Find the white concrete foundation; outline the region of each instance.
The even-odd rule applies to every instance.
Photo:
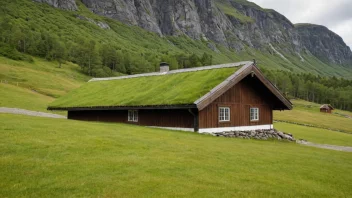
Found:
[[[258,125],[254,126],[247,126],[233,127],[229,127],[211,128],[205,128],[199,129],[199,133],[214,133],[218,132],[235,131],[244,131],[261,130],[266,130],[273,129],[273,125]]]
[[[199,133],[213,133],[231,131],[243,131],[262,130],[266,130],[273,129],[273,125],[257,125],[255,126],[247,126],[233,127],[229,127],[211,128],[203,128],[199,129]],[[152,126],[150,127],[165,129],[183,131],[194,132],[194,129],[192,128],[186,128],[162,127],[158,127]]]

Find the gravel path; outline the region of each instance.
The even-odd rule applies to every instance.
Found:
[[[0,113],[18,114],[33,116],[41,117],[56,118],[64,119],[68,117],[60,115],[55,114],[39,112],[26,110],[22,109],[14,108],[0,107]]]
[[[352,147],[344,146],[331,145],[323,144],[318,144],[310,142],[304,141],[305,140],[300,140],[298,141],[297,142],[297,143],[308,146],[310,146],[314,147],[327,149],[339,151],[352,152]]]

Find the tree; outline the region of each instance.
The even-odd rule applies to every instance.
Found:
[[[203,66],[212,65],[212,56],[204,52],[202,56],[201,60],[200,60]]]
[[[67,55],[67,51],[65,46],[62,42],[58,41],[55,42],[57,43],[54,43],[51,53],[52,59],[57,61],[59,65],[57,66],[60,68],[61,68],[61,64],[66,60]]]
[[[117,56],[116,49],[110,45],[104,44],[106,45],[101,46],[100,51],[100,55],[102,59],[102,62],[103,66],[109,67],[110,69],[114,71],[116,70],[117,60]]]
[[[193,53],[189,58],[189,66],[187,67],[198,67],[202,65],[202,63],[200,61],[199,57],[195,54]]]
[[[82,39],[81,42],[82,42],[78,47],[76,57],[77,55],[76,60],[77,62],[88,75],[92,76],[92,71],[94,67],[98,67],[101,63],[100,62],[100,58],[98,53],[97,50],[96,44],[94,40],[89,40],[89,41]]]

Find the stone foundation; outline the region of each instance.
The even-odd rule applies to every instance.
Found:
[[[292,134],[290,134],[278,131],[274,129],[269,129],[271,130],[260,130],[244,131],[240,131],[220,132],[214,133],[211,135],[221,137],[237,138],[248,139],[269,140],[272,139],[280,140],[295,141],[295,140]]]

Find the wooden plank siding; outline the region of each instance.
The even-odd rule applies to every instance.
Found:
[[[273,124],[273,115],[272,113],[273,105],[278,99],[255,77],[248,76],[227,91],[202,110],[200,111],[199,116],[199,124],[200,128],[207,128],[228,127],[243,126],[262,125]],[[230,107],[230,122],[219,122],[219,107]],[[255,107],[259,108],[259,121],[250,121],[250,107]]]
[[[331,115],[332,111],[331,109],[320,109],[320,112],[325,113],[330,113]]]
[[[186,109],[150,109],[146,110],[138,110],[138,122],[128,122],[128,110],[95,110],[73,111],[68,111],[68,119],[88,121],[111,122],[115,122],[133,124],[145,126],[175,127],[182,128],[193,128],[194,122],[194,118],[192,114]]]

